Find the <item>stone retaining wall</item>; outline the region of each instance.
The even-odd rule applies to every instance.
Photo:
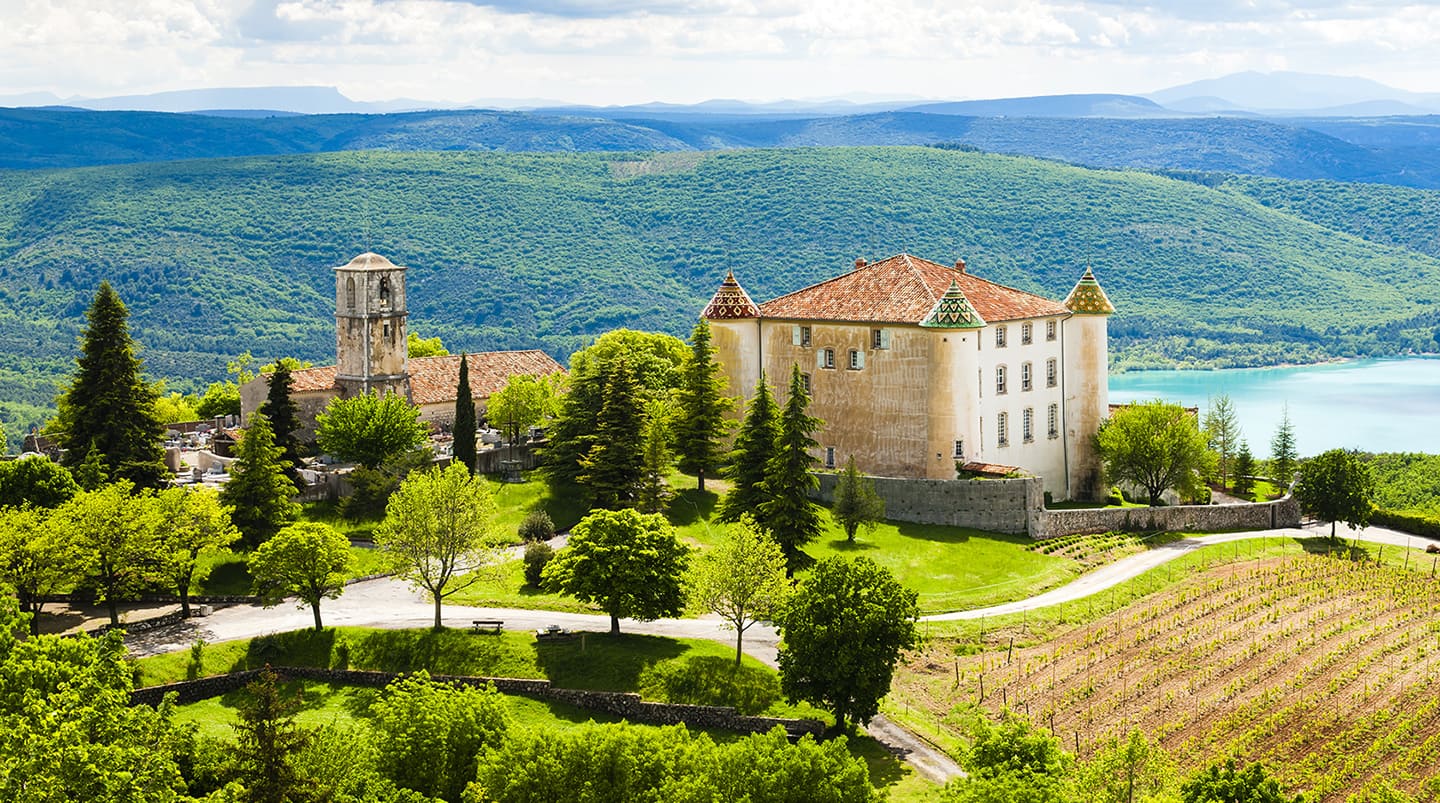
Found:
[[[1279,500],[1263,503],[1224,505],[1193,505],[1135,508],[1115,508],[1033,511],[1029,527],[1031,537],[1039,540],[1073,534],[1119,531],[1137,532],[1154,531],[1190,531],[1211,532],[1229,530],[1257,530],[1299,526],[1301,516],[1298,504],[1291,496],[1287,495]]]
[[[1044,510],[1043,481],[1036,477],[984,480],[942,480],[871,477],[876,491],[885,501],[887,518],[898,521],[966,527],[995,532],[1022,534],[1027,532],[1032,512]],[[838,474],[817,474],[821,485],[814,497],[827,504],[832,500]]]
[[[817,736],[823,731],[823,723],[813,720],[744,716],[729,707],[674,704],[643,701],[638,694],[556,688],[548,680],[434,675],[434,681],[471,686],[494,685],[497,691],[557,702],[621,717],[631,722],[657,725],[684,724],[691,727],[723,729],[744,733],[764,733],[779,725],[794,737],[808,732]],[[131,693],[131,705],[158,705],[167,693],[174,692],[180,705],[224,695],[244,687],[259,675],[260,670],[249,670],[225,675],[138,689]],[[404,675],[399,673],[302,667],[273,667],[277,675],[352,686],[381,687]]]

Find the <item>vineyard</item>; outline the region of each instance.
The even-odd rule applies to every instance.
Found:
[[[1025,713],[1083,758],[1104,738],[1138,728],[1158,739],[1184,767],[1195,768],[1224,757],[1263,762],[1290,788],[1308,791],[1307,801],[1339,801],[1385,781],[1410,791],[1440,792],[1440,748],[1440,581],[1434,578],[1432,559],[1417,555],[1402,568],[1317,554],[1265,558],[1206,571],[1036,646],[993,649],[956,658],[954,644],[935,638],[898,679],[895,698],[903,705],[927,710],[954,737],[975,705],[992,714],[1006,707]]]

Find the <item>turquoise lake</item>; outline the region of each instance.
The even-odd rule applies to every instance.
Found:
[[[1111,376],[1109,386],[1111,403],[1159,398],[1201,408],[1202,416],[1209,397],[1227,393],[1235,404],[1244,437],[1257,457],[1268,457],[1270,441],[1281,419],[1282,406],[1288,405],[1300,455],[1311,455],[1336,447],[1382,452],[1400,451],[1440,453],[1440,357],[1411,357],[1365,360],[1296,367],[1199,371],[1144,371]]]

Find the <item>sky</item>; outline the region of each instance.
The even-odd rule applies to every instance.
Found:
[[[1440,52],[1440,3],[1327,0],[1122,0],[1106,2],[1052,2],[1043,0],[325,0],[0,0],[0,96],[36,92],[92,97],[225,86],[334,85],[354,100],[414,99],[463,103],[480,99],[529,98],[600,104],[735,98],[755,101],[838,97],[965,99],[1076,92],[1143,92],[1244,70],[1280,70],[1361,76],[1413,91],[1440,91],[1435,68]]]

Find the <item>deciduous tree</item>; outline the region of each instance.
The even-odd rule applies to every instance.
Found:
[[[556,412],[557,399],[554,378],[521,374],[510,377],[504,386],[486,401],[486,418],[490,426],[502,429],[507,440],[517,440],[519,433],[539,425]]]
[[[1269,776],[1262,765],[1255,763],[1240,769],[1232,758],[1223,765],[1213,765],[1203,770],[1184,783],[1181,788],[1181,797],[1184,803],[1302,803],[1304,796],[1299,794],[1292,797],[1285,793],[1277,781]]]
[[[96,578],[100,598],[105,602],[112,627],[119,626],[118,602],[134,597],[158,577],[161,566],[158,539],[159,522],[153,495],[134,495],[134,487],[127,481],[120,481],[97,490],[79,494],[56,511],[57,526],[68,528],[76,540],[77,549],[85,562],[87,572]]]
[[[766,496],[762,486],[767,465],[776,453],[776,443],[779,433],[779,411],[763,374],[761,375],[738,432],[724,476],[731,481],[731,488],[721,503],[719,516],[722,521],[734,522],[746,515],[752,515]]]
[[[777,543],[759,530],[749,518],[729,527],[725,537],[717,547],[699,554],[692,567],[690,590],[691,606],[720,616],[728,628],[736,632],[736,667],[742,662],[744,632],[756,622],[773,618],[782,608],[790,591],[784,555]]]
[[[1151,741],[1138,731],[1132,730],[1126,738],[1110,737],[1079,769],[1076,786],[1084,799],[1098,803],[1147,803],[1161,799],[1176,786],[1178,779],[1175,762],[1159,745]]]
[[[492,530],[491,523],[495,508],[493,499],[485,480],[472,476],[463,464],[453,461],[449,466],[411,473],[389,499],[385,520],[375,533],[375,544],[392,557],[400,577],[430,594],[434,604],[434,629],[442,628],[441,608],[443,600],[485,578],[483,570],[499,563],[507,538]]]
[[[1370,468],[1355,452],[1341,449],[1331,449],[1302,463],[1294,490],[1294,494],[1302,509],[1331,524],[1330,538],[1336,539],[1336,523],[1344,521],[1352,530],[1367,526],[1374,507],[1375,486]]]
[[[477,430],[476,410],[470,385],[467,355],[462,354],[457,385],[454,417],[452,454],[455,461],[465,466],[473,474],[476,466]]]
[[[683,365],[678,400],[679,412],[675,435],[680,470],[697,475],[697,490],[704,491],[706,475],[718,472],[726,459],[722,441],[730,423],[725,415],[734,407],[734,400],[724,396],[725,380],[715,359],[708,320],[701,318],[692,331],[690,355]]]
[[[901,585],[887,570],[863,556],[852,561],[834,557],[818,562],[787,603],[776,622],[783,638],[778,658],[783,692],[792,700],[809,700],[834,712],[837,730],[845,730],[850,721],[868,722],[877,712],[879,701],[888,693],[894,669],[902,652],[917,645],[918,593]]]
[[[397,394],[368,392],[347,399],[333,398],[317,417],[317,442],[321,450],[345,461],[353,462],[372,469],[426,443],[429,431],[419,420],[419,409]]]
[[[277,605],[287,596],[296,596],[302,607],[309,605],[313,613],[315,630],[323,629],[320,608],[322,599],[336,599],[343,593],[349,574],[352,558],[346,537],[323,523],[304,522],[288,526],[251,553],[248,564],[255,588],[267,607]]]
[[[29,623],[31,634],[39,633],[39,616],[42,612],[45,597],[60,592],[81,578],[85,561],[71,532],[53,521],[54,512],[41,508],[0,508],[0,585],[8,585],[16,591],[21,610],[30,614]]]
[[[55,509],[81,490],[71,472],[60,465],[46,458],[32,455],[18,460],[0,461],[0,508],[30,506]]]
[[[407,333],[407,356],[411,358],[441,356],[446,356],[450,354],[442,343],[442,339],[438,336],[431,338],[423,338],[412,330]]]
[[[156,498],[157,511],[160,517],[158,544],[160,550],[161,572],[179,597],[183,618],[191,617],[189,596],[192,583],[202,581],[208,573],[199,560],[202,555],[227,547],[241,536],[231,520],[230,509],[222,504],[216,491],[203,488],[196,489],[172,488],[159,493]]]
[[[1194,416],[1178,405],[1156,400],[1127,405],[1103,422],[1096,437],[1097,450],[1111,482],[1128,482],[1145,489],[1150,506],[1160,505],[1163,491],[1173,488],[1185,495],[1193,495],[1202,483],[1209,460],[1209,453]]]
[[[1228,395],[1222,394],[1210,400],[1204,421],[1204,432],[1208,445],[1217,455],[1222,489],[1228,489],[1232,463],[1241,434],[1241,430],[1234,404]]]
[[[862,526],[872,532],[885,515],[885,503],[875,490],[873,480],[859,473],[852,455],[847,461],[845,469],[838,477],[831,507],[832,514],[845,530],[848,542],[853,543],[858,529]]]
[[[372,725],[379,734],[379,770],[398,785],[435,798],[458,802],[467,785],[475,778],[477,754],[487,747],[499,747],[510,728],[508,708],[493,686],[460,686],[434,682],[426,671],[422,671],[396,680],[386,686],[370,709]]]
[[[680,542],[672,526],[659,514],[642,514],[632,509],[614,511],[598,510],[589,514],[572,528],[567,546],[559,551],[543,572],[544,585],[588,603],[595,604],[611,616],[611,634],[619,634],[619,619],[624,617],[647,621],[667,616],[678,616],[685,605],[681,580],[687,568],[690,550]]]
[[[807,414],[809,398],[799,366],[793,366],[788,398],[781,414],[774,454],[767,463],[762,488],[763,496],[754,513],[757,524],[780,544],[793,568],[802,547],[818,537],[822,528],[819,509],[810,496],[818,487],[818,479],[810,472],[817,462],[811,451],[819,447],[812,434],[824,424],[821,420]]]
[[[1066,781],[1073,759],[1062,750],[1055,736],[1034,727],[1027,719],[1006,710],[998,726],[982,718],[977,725],[964,760],[968,776],[947,789],[946,799],[955,803],[1064,803],[1066,799]]]
[[[230,478],[220,491],[220,502],[231,509],[231,520],[251,547],[261,544],[299,516],[299,506],[293,501],[295,486],[285,475],[281,450],[275,446],[268,418],[258,411],[252,417],[238,444],[238,456],[230,468]]]

